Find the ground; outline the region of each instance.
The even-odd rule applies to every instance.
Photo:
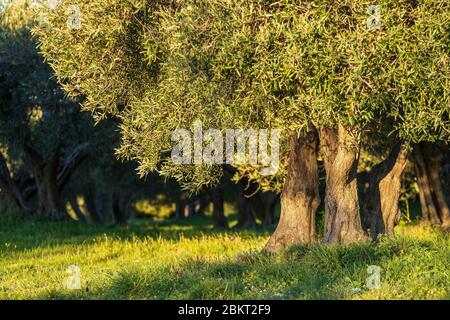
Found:
[[[87,226],[72,222],[54,222],[20,219],[0,218],[0,299],[450,299],[449,287],[450,283],[450,238],[437,230],[413,224],[397,227],[398,237],[390,239],[382,239],[378,244],[363,244],[344,247],[297,247],[273,256],[266,256],[259,252],[273,230],[242,231],[238,230],[213,231],[207,218],[190,219],[182,222],[166,221],[158,222],[145,219],[134,221],[129,227]],[[74,264],[80,269],[81,289],[67,289],[67,280],[71,275],[68,270]],[[381,268],[379,287],[373,269],[368,268],[371,264]],[[374,288],[368,289],[367,283],[375,284]]]

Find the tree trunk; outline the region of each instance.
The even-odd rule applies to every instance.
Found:
[[[228,227],[228,223],[224,213],[224,191],[223,187],[219,186],[216,186],[211,190],[213,206],[213,213],[214,227],[219,228],[226,228]]]
[[[245,197],[243,194],[239,195],[238,204],[238,223],[235,227],[242,228],[252,228],[256,226],[256,221],[254,217],[252,208],[250,200],[245,198]]]
[[[277,202],[278,196],[276,193],[272,192],[264,192],[259,195],[264,208],[264,216],[263,225],[267,226],[271,226],[275,224],[276,223],[275,218],[275,207]],[[320,202],[320,197],[319,199],[319,204]]]
[[[87,151],[90,144],[86,142],[79,145],[75,147],[71,153],[65,158],[61,165],[58,169],[57,180],[57,184],[60,191],[62,191],[76,170],[82,162],[87,156]]]
[[[196,214],[196,206],[197,202],[195,196],[194,198],[193,196],[189,198],[187,205],[188,213],[188,217],[191,218],[195,216]]]
[[[272,252],[292,245],[309,244],[316,242],[317,238],[316,231],[316,213],[320,204],[319,187],[319,181],[317,161],[317,147],[318,143],[317,132],[312,131],[299,138],[295,131],[290,138],[290,153],[286,180],[281,195],[281,214],[279,223],[275,231],[264,248],[264,252]]]
[[[198,197],[199,201],[199,207],[195,214],[198,216],[204,216],[207,208],[210,203],[210,200],[208,194],[204,193],[206,194],[201,195]]]
[[[422,211],[422,221],[434,224],[441,224],[441,227],[445,230],[449,230],[450,226],[450,210],[447,203],[440,179],[440,161],[438,153],[435,146],[431,143],[427,142],[418,143],[414,148],[414,158],[416,173],[418,179],[419,193]]]
[[[58,170],[57,181],[59,192],[62,192],[64,188],[78,167],[87,156],[87,150],[89,146],[89,143],[82,143],[75,148],[67,157],[62,163],[62,164]],[[29,200],[38,192],[37,187],[35,181],[31,178],[27,178],[24,182],[20,187],[23,191],[23,197],[25,200]],[[32,165],[37,166],[41,165],[42,160],[36,151],[32,150],[26,143],[24,149]]]
[[[8,203],[14,203],[21,209],[25,212],[31,212],[31,210],[28,206],[21,192],[16,184],[12,178],[7,165],[6,160],[0,152],[0,188],[5,194]]]
[[[357,184],[357,173],[358,153],[353,149],[356,148],[356,140],[347,129],[340,125],[338,129],[328,128],[324,128],[320,130],[320,137],[321,151],[323,156],[326,173],[325,219],[325,224],[324,243],[350,243],[365,240],[367,239],[362,229],[359,208]]]
[[[116,192],[113,195],[112,202],[113,200],[112,206],[114,218],[114,222],[117,224],[122,225],[126,225],[127,223],[126,208],[129,200],[129,196]]]
[[[180,198],[176,203],[175,216],[176,219],[184,219],[185,217],[186,202],[184,198]]]
[[[41,216],[58,219],[66,218],[67,214],[63,206],[57,182],[58,167],[59,163],[60,150],[59,146],[50,156],[46,162],[39,166],[33,168],[38,194],[38,211]]]
[[[401,188],[401,176],[407,164],[408,152],[408,147],[398,142],[392,149],[387,159],[376,165],[372,170],[370,174],[369,187],[367,191],[363,207],[364,219],[364,228],[370,232],[370,236],[374,242],[377,238],[378,234],[394,235],[394,227],[399,223],[400,215],[398,204]]]
[[[105,220],[105,218],[102,211],[99,211],[97,207],[97,203],[95,197],[92,193],[87,193],[84,197],[85,203],[91,219],[94,223],[103,224],[104,224]]]
[[[58,177],[59,161],[61,153],[61,144],[58,144],[47,159],[43,160],[42,156],[32,147],[30,145],[28,140],[26,139],[23,145],[24,152],[28,159],[31,166],[36,184],[36,188],[38,195],[38,214],[51,218],[61,219],[69,217],[64,207],[57,181]]]
[[[237,203],[238,211],[238,222],[237,227],[242,228],[251,228],[256,226],[256,221],[254,215],[252,203],[252,197],[255,197],[255,192],[257,192],[258,186],[254,183],[249,183],[248,179],[243,178],[239,185],[241,189],[239,194]]]
[[[0,191],[0,215],[6,212],[10,209],[13,208],[17,208],[17,204],[16,203],[8,194],[3,192],[2,194]]]

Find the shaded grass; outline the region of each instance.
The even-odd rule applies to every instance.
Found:
[[[402,226],[398,228],[399,237],[383,239],[377,244],[361,244],[343,247],[307,246],[295,247],[276,255],[268,256],[259,253],[270,235],[270,230],[212,230],[208,218],[197,218],[175,223],[171,221],[158,222],[138,221],[125,228],[113,227],[84,226],[74,223],[25,220],[21,221],[0,221],[0,299],[7,299],[449,299],[450,269],[449,237],[432,228],[415,225]],[[81,270],[82,290],[70,290],[66,288],[67,268],[75,263]],[[368,276],[367,269],[369,265],[381,266],[381,288],[368,290],[366,283]]]

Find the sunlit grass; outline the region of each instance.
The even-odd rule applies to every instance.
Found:
[[[450,269],[449,237],[434,229],[414,225],[400,226],[397,230],[400,236],[390,239],[382,239],[380,243],[329,248],[323,246],[294,248],[274,256],[266,256],[259,253],[271,231],[213,231],[204,219],[190,219],[177,224],[170,222],[137,222],[127,228],[84,226],[75,223],[53,222],[27,220],[18,222],[0,221],[0,299],[399,299],[449,299]],[[67,290],[66,280],[69,275],[66,271],[70,265],[77,265],[81,271],[81,290]],[[381,281],[379,289],[367,289],[366,282],[368,277],[367,268],[370,264],[381,267]]]

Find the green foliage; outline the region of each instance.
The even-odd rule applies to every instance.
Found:
[[[84,107],[102,117],[108,113],[118,114],[122,121],[122,142],[117,154],[138,161],[141,176],[155,170],[198,188],[205,184],[217,182],[220,168],[208,166],[174,166],[167,155],[173,146],[169,137],[175,128],[190,128],[195,119],[202,120],[205,128],[283,128],[282,163],[287,157],[286,142],[291,130],[303,131],[312,124],[317,127],[344,125],[360,136],[366,131],[380,135],[382,140],[390,135],[412,142],[449,139],[449,5],[445,0],[404,1],[386,0],[381,2],[381,29],[373,30],[367,27],[369,1],[238,0],[178,1],[98,0],[81,4],[82,25],[80,30],[71,30],[66,27],[62,9],[48,12],[52,29],[36,28],[41,50],[52,66],[60,82],[69,94],[86,96]],[[248,173],[252,168],[242,168],[241,173]]]
[[[65,2],[53,10],[44,6],[37,8],[48,18],[48,26],[37,26],[40,38],[40,49],[54,70],[62,87],[71,96],[83,95],[86,99],[83,103],[85,109],[93,112],[97,117],[102,118],[107,113],[115,113],[127,106],[131,98],[140,96],[141,92],[151,81],[153,75],[151,66],[141,59],[141,52],[142,30],[138,29],[142,19],[146,19],[146,11],[151,9],[146,7],[150,1],[135,0],[123,1],[108,0],[106,1]],[[66,9],[71,5],[76,5],[80,8],[82,27],[76,31],[68,27]]]
[[[265,256],[257,252],[264,246],[268,236],[266,232],[259,231],[245,232],[213,232],[210,228],[211,221],[191,220],[179,225],[164,222],[158,223],[137,223],[129,228],[119,228],[84,226],[74,223],[36,221],[31,219],[23,223],[0,222],[0,268],[1,272],[0,299],[246,299],[448,299],[449,269],[449,238],[435,230],[412,225],[399,228],[399,237],[383,240],[378,244],[371,244],[331,247],[297,247],[273,256]],[[81,269],[81,290],[66,290],[67,268],[74,263]],[[381,267],[381,289],[367,289],[368,265],[377,265]]]

